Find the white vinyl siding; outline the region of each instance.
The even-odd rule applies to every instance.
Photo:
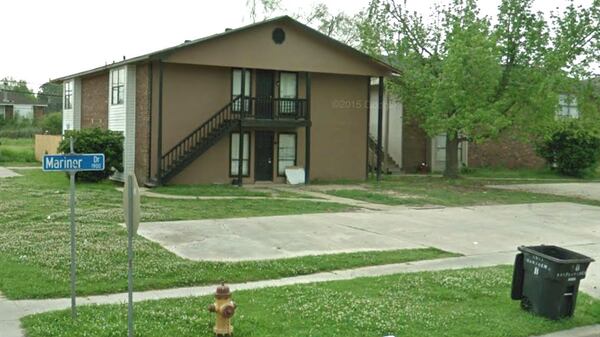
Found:
[[[75,79],[71,79],[63,82],[63,135],[66,130],[80,130],[81,112],[81,80],[77,78]],[[70,90],[69,95],[67,95],[67,89]],[[70,102],[66,106],[65,102]]]
[[[230,147],[231,154],[230,165],[230,175],[237,176],[239,171],[239,133],[232,133],[230,139],[231,140]],[[249,152],[250,146],[249,141],[249,133],[244,133],[243,145],[244,147],[243,152],[242,175],[247,177],[249,174]]]
[[[33,119],[33,107],[32,105],[22,104],[15,104],[13,107],[13,116],[14,118]]]
[[[135,119],[136,99],[135,95],[136,83],[136,68],[133,66],[125,66],[119,68],[111,69],[109,76],[109,83],[112,83],[109,87],[108,118],[108,129],[114,131],[119,131],[123,133],[124,137],[124,144],[123,163],[124,173],[134,172],[135,166]],[[121,92],[114,98],[121,102],[120,104],[112,104],[113,100],[112,93]],[[122,89],[118,88],[114,90],[113,83],[117,83]],[[121,179],[122,175],[116,174],[115,179]]]

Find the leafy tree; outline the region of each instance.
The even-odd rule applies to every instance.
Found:
[[[57,84],[48,82],[40,86],[37,94],[38,102],[43,103],[48,105],[47,112],[58,112],[62,110],[62,102],[63,88],[61,84]]]
[[[26,81],[22,80],[16,80],[11,77],[5,77],[0,80],[0,92],[5,91],[11,96],[20,95],[29,99],[30,101],[35,102],[35,96],[32,90],[28,86]]]
[[[590,63],[598,60],[598,42],[600,35],[600,0],[595,0],[590,8],[576,7],[571,3],[562,14],[552,14],[552,22],[547,22],[540,13],[534,13],[531,7],[533,0],[503,0],[498,10],[497,24],[492,26],[489,19],[481,16],[475,0],[454,0],[448,6],[436,6],[428,18],[410,11],[396,0],[371,0],[359,29],[362,49],[376,56],[385,55],[401,70],[401,76],[388,83],[389,90],[403,99],[407,116],[419,122],[429,136],[445,134],[447,138],[445,176],[458,177],[458,145],[462,140],[483,141],[496,136],[503,129],[513,126],[532,132],[554,122],[559,94],[569,87],[570,80],[589,76]]]
[[[360,20],[360,14],[353,16],[348,15],[342,11],[333,14],[325,3],[317,3],[306,13],[298,13],[293,16],[298,20],[318,30],[322,33],[346,44],[354,46],[358,46],[357,42],[359,37],[357,24]]]
[[[272,16],[276,10],[280,9],[281,5],[281,0],[246,0],[246,6],[249,12],[250,17],[252,22],[256,22],[259,15],[259,10],[263,15],[263,20],[265,20]]]

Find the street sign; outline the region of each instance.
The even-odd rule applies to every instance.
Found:
[[[74,141],[72,137],[70,139],[70,153],[59,155],[44,155],[42,165],[43,170],[51,172],[62,171],[68,172],[70,176],[70,231],[71,265],[70,271],[71,281],[71,304],[72,318],[77,319],[76,302],[76,235],[75,212],[75,176],[77,172],[84,171],[103,171],[105,168],[105,155],[100,153],[92,154],[78,154],[74,152]]]
[[[125,218],[128,230],[130,228],[134,229],[133,230],[133,234],[137,234],[140,218],[140,193],[136,178],[134,174],[129,174],[126,179],[125,182],[123,200],[123,206],[125,214]]]
[[[70,154],[48,155],[44,155],[43,160],[43,171],[103,171],[105,168],[105,154],[97,153],[95,154]]]

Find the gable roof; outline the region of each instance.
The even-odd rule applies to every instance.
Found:
[[[286,15],[285,15],[233,29],[229,29],[223,32],[194,40],[188,41],[178,45],[139,56],[81,72],[54,79],[50,82],[60,82],[77,77],[89,75],[119,66],[150,60],[159,59],[179,50],[199,45],[206,42],[215,40],[271,23],[287,23],[297,27],[309,34],[330,44],[335,48],[339,48],[346,52],[362,58],[366,62],[376,65],[386,69],[391,73],[401,73],[398,69],[389,64],[360,51],[354,48],[328,36]]]

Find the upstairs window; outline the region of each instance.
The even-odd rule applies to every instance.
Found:
[[[64,83],[64,105],[63,109],[67,110],[72,109],[73,103],[73,83],[72,81],[68,81]]]
[[[281,72],[280,75],[279,91],[280,103],[280,114],[291,114],[296,112],[296,101],[298,89],[297,82],[297,73],[287,72]]]
[[[242,69],[233,69],[232,74],[232,100],[241,95],[242,73]],[[245,85],[244,86],[245,98],[246,96],[245,103],[245,111],[249,111],[249,103],[250,103],[249,99],[251,91],[251,71],[247,69],[244,78]],[[238,112],[241,110],[241,99],[235,103],[233,107],[233,111]]]
[[[119,105],[124,103],[124,97],[125,75],[125,68],[118,68],[120,69],[115,69],[111,71],[111,105]]]
[[[576,97],[570,95],[561,94],[559,97],[559,108],[556,115],[560,118],[579,118],[579,112]]]

